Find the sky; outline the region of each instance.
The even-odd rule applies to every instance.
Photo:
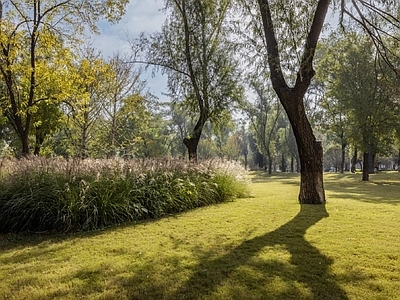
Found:
[[[152,33],[161,30],[161,27],[165,20],[165,15],[161,10],[164,4],[164,0],[131,0],[126,9],[126,13],[117,24],[111,24],[106,21],[99,22],[100,35],[96,35],[92,37],[93,41],[93,45],[101,51],[105,57],[111,56],[115,53],[119,53],[130,52],[128,40],[137,37],[142,32]],[[143,75],[142,79],[147,81],[147,86],[150,91],[162,101],[166,101],[169,99],[162,94],[167,92],[166,81],[166,77],[159,74],[153,78],[151,74],[151,68]]]

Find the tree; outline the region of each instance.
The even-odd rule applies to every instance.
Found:
[[[92,131],[96,128],[96,124],[102,116],[105,103],[109,97],[108,91],[109,83],[114,76],[111,66],[105,62],[100,53],[90,46],[86,46],[81,52],[81,58],[75,63],[76,73],[74,79],[74,85],[77,92],[68,99],[69,104],[67,114],[71,122],[66,128],[75,146],[75,154],[82,158],[88,158],[88,143],[93,137]]]
[[[330,36],[330,43],[334,44],[335,53],[334,57],[324,68],[328,79],[327,88],[330,99],[326,104],[327,108],[334,107],[335,118],[339,120],[333,125],[341,125],[334,130],[344,136],[349,136],[357,148],[363,151],[363,180],[367,182],[370,173],[374,172],[374,159],[376,154],[388,152],[394,140],[394,131],[399,119],[397,114],[398,108],[394,97],[392,85],[396,86],[395,77],[389,66],[378,57],[370,41],[357,34],[349,34],[335,38]],[[333,56],[327,53],[325,60]]]
[[[140,69],[133,69],[131,65],[124,62],[133,59],[130,57],[125,57],[117,54],[110,58],[107,63],[112,72],[107,81],[104,92],[108,97],[102,104],[102,112],[104,119],[101,125],[106,133],[101,144],[108,157],[113,157],[118,154],[119,148],[117,141],[118,137],[122,130],[121,126],[125,124],[120,120],[136,113],[140,115],[142,112],[140,105],[145,98],[151,98],[149,94],[145,95],[145,91],[146,83],[140,79],[142,72]],[[136,100],[132,102],[132,98]],[[128,115],[122,115],[123,113]],[[129,107],[131,111],[127,108]]]
[[[316,47],[330,2],[329,0],[313,1],[311,6],[309,3],[305,4],[301,1],[292,1],[286,5],[278,1],[271,6],[269,0],[257,0],[262,22],[262,27],[265,37],[265,44],[268,54],[268,63],[271,81],[274,89],[289,118],[296,140],[300,159],[301,169],[301,177],[299,198],[299,202],[312,204],[325,203],[325,195],[323,183],[323,167],[322,156],[323,152],[321,142],[317,142],[311,126],[306,114],[303,100],[308,88],[315,73],[312,65]],[[282,19],[287,22],[282,26],[286,25],[290,30],[293,29],[299,31],[295,26],[300,26],[297,22],[303,21],[302,28],[307,28],[304,46],[302,54],[298,56],[298,61],[297,76],[293,86],[289,86],[283,70],[280,49],[283,49],[278,45],[277,32],[279,27],[275,27],[275,22],[280,13],[285,14],[289,11],[289,18],[286,16]],[[313,11],[313,17],[310,19],[309,11]],[[303,24],[310,20],[310,24]],[[299,51],[298,46],[293,48]]]
[[[259,36],[262,31],[264,35],[264,41],[257,45],[263,45],[267,51],[268,59],[261,64],[268,65],[272,85],[280,100],[287,114],[295,136],[299,154],[301,167],[301,177],[299,199],[299,203],[325,203],[325,196],[323,183],[322,160],[323,153],[321,143],[317,141],[306,113],[303,101],[315,72],[313,68],[313,61],[317,44],[324,22],[328,8],[332,4],[330,0],[296,1],[279,1],[257,0],[258,15],[252,6],[255,2],[243,1],[247,12],[246,17],[250,19],[254,36]],[[356,1],[348,1],[356,8],[361,6],[372,15],[378,15],[384,19],[389,15],[384,9],[392,6],[399,7],[391,1],[378,1],[374,4],[368,1]],[[346,2],[342,0],[342,10],[346,9]],[[393,23],[399,24],[394,17]],[[296,76],[292,77],[290,75],[296,72]],[[366,14],[360,14],[360,18]]]
[[[168,75],[168,87],[174,102],[182,102],[192,117],[196,119],[194,127],[183,140],[189,154],[189,160],[197,161],[197,147],[204,127],[207,121],[218,122],[221,116],[235,101],[239,101],[242,96],[242,90],[238,82],[237,64],[227,39],[227,18],[231,0],[220,0],[216,1],[208,0],[201,1],[195,0],[166,0],[166,9],[170,11],[170,16],[164,25],[161,32],[154,35],[150,38],[150,46],[147,50],[146,62],[159,67]]]
[[[252,80],[250,84],[255,91],[257,96],[254,104],[248,102],[244,107],[244,109],[247,114],[250,121],[250,127],[254,133],[254,136],[257,143],[257,147],[260,153],[264,155],[264,160],[267,164],[268,168],[268,173],[271,174],[272,172],[274,148],[274,142],[277,129],[276,127],[278,119],[280,115],[280,107],[279,103],[269,89],[260,82]]]
[[[22,155],[28,155],[31,151],[29,138],[33,127],[38,128],[39,136],[35,145],[39,145],[45,125],[34,126],[34,122],[45,122],[34,118],[46,115],[42,110],[47,108],[42,102],[60,102],[64,96],[63,93],[68,93],[67,86],[68,77],[62,77],[63,70],[69,58],[69,48],[79,41],[85,30],[85,26],[96,29],[95,24],[101,17],[105,17],[111,21],[117,20],[122,14],[128,0],[111,1],[107,0],[84,1],[72,0],[43,1],[35,0],[27,1],[18,0],[14,1],[0,1],[0,74],[7,87],[7,97],[3,98],[2,106],[5,114],[15,130],[21,142],[21,149]],[[51,72],[58,66],[59,75],[56,81],[52,81],[54,73]],[[47,86],[54,86],[49,90]]]

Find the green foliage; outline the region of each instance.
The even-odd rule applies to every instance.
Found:
[[[247,195],[247,187],[233,175],[231,171],[221,169],[222,164],[214,168],[210,165],[188,165],[180,161],[120,161],[116,160],[102,161],[67,161],[55,159],[32,159],[18,162],[18,166],[8,166],[0,182],[0,232],[36,231],[68,231],[92,230],[112,225],[151,218],[157,218],[202,206],[224,202]]]
[[[348,138],[360,149],[365,152],[378,153],[387,153],[394,141],[394,131],[399,122],[398,112],[399,108],[397,93],[398,80],[385,62],[381,60],[369,40],[362,36],[351,33],[344,35],[339,33],[335,33],[323,42],[322,52],[323,56],[319,61],[318,67],[320,80],[327,83],[327,91],[326,98],[321,102],[324,110],[324,124],[336,137],[341,145],[345,145]]]

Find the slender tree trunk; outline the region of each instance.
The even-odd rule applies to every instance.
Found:
[[[246,152],[242,155],[244,155],[244,160],[245,170],[247,170],[248,162],[248,153]]]
[[[354,152],[351,162],[351,172],[354,173],[356,172],[356,168],[357,162],[358,151],[356,147],[354,148]]]
[[[281,170],[282,172],[286,172],[287,171],[286,168],[286,158],[284,154],[285,153],[282,153],[281,160]]]
[[[362,181],[369,181],[369,160],[370,156],[368,152],[364,152],[363,155],[363,164]]]
[[[34,155],[37,156],[40,154],[40,150],[45,138],[45,135],[41,133],[36,133],[35,138],[35,144],[34,151]]]
[[[80,151],[80,158],[83,159],[87,158],[88,156],[87,149],[88,135],[87,133],[88,129],[86,125],[85,125],[82,130],[81,140]]]
[[[291,158],[290,165],[291,172],[294,173],[295,172],[294,167],[294,158],[292,154]]]
[[[398,161],[397,162],[398,166],[397,167],[399,173],[400,171],[400,148],[399,150],[398,157]]]
[[[268,170],[268,174],[272,174],[272,163],[273,165],[271,154],[269,150],[267,152],[267,158],[266,156],[268,164],[267,166]]]
[[[345,154],[346,144],[342,144],[341,149],[341,156],[340,173],[342,174],[344,173],[345,165]]]

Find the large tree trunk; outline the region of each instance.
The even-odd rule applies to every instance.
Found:
[[[183,141],[183,142],[186,147],[188,151],[189,162],[190,161],[196,163],[198,158],[197,151],[198,144],[200,139],[200,135],[196,136],[188,138],[184,138]]]
[[[29,136],[28,132],[24,131],[20,137],[22,145],[22,154],[24,157],[29,156],[30,152],[29,141]]]
[[[189,161],[196,163],[197,163],[198,158],[197,151],[198,144],[201,137],[202,131],[204,126],[207,119],[206,115],[202,111],[198,120],[195,126],[191,135],[190,136],[183,139],[183,142],[186,147],[188,151]]]
[[[299,198],[299,202],[303,204],[321,204],[326,202],[323,181],[323,151],[321,142],[317,142],[314,135],[310,124],[306,115],[303,100],[303,95],[289,95],[293,97],[282,98],[282,102],[290,120],[297,143],[300,162],[300,171],[301,177]]]
[[[330,0],[319,0],[315,11],[312,23],[305,42],[305,47],[301,59],[296,81],[294,87],[289,87],[285,79],[281,64],[279,49],[280,49],[276,38],[274,26],[270,9],[270,5],[268,0],[258,0],[265,36],[271,82],[290,120],[297,143],[301,168],[301,178],[299,198],[299,202],[303,204],[321,204],[326,203],[323,182],[323,168],[322,157],[323,153],[321,143],[316,141],[310,124],[306,116],[303,99],[308,88],[315,73],[312,65],[316,47],[330,2]]]
[[[370,161],[369,163],[370,154],[368,152],[364,152],[363,155],[363,164],[362,177],[362,181],[369,181],[369,169]]]
[[[369,152],[369,161],[368,170],[369,174],[374,174],[375,172],[375,160],[376,154],[371,152]]]

